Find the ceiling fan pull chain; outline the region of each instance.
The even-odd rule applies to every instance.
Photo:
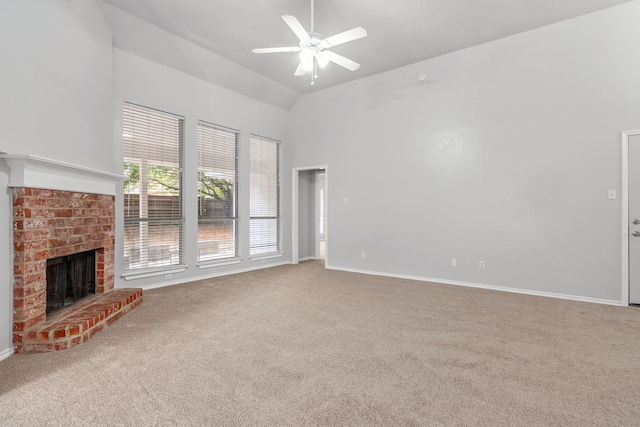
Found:
[[[312,59],[312,63],[313,63],[311,75],[311,85],[314,85],[315,83],[315,78],[317,78],[316,71],[315,61],[315,57],[313,58]]]

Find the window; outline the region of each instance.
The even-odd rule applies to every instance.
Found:
[[[250,255],[254,256],[280,252],[281,247],[280,242],[280,199],[279,166],[279,142],[252,135],[250,139]]]
[[[198,150],[198,261],[203,261],[238,257],[238,209],[237,188],[238,166],[238,131],[223,128],[199,121],[197,130]]]
[[[125,180],[124,185],[124,269],[135,270],[178,265],[182,263],[182,160],[184,119],[175,115],[130,104],[125,104],[123,114],[123,156]]]

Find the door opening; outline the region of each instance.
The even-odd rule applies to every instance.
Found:
[[[327,165],[320,166],[297,168],[293,168],[292,185],[292,264],[296,264],[300,261],[315,259],[324,260],[325,267],[328,262],[328,210],[327,195],[328,171]]]
[[[640,130],[622,132],[622,234],[621,238],[622,248],[622,296],[621,301],[622,305],[635,305],[640,304]]]

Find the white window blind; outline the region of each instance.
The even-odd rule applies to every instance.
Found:
[[[214,260],[238,257],[238,203],[237,192],[238,170],[238,131],[217,126],[200,121],[197,128],[198,157],[198,261]]]
[[[250,139],[250,252],[252,256],[279,252],[281,248],[280,239],[280,189],[279,158],[280,144],[275,141],[252,135]]]
[[[124,185],[124,211],[125,225],[124,248],[124,269],[133,270],[178,265],[182,263],[182,162],[184,118],[175,115],[130,104],[125,104],[123,114],[123,156],[125,180]]]

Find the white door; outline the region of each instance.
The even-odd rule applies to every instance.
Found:
[[[629,301],[630,304],[640,304],[640,135],[629,135],[629,174],[628,179],[629,209],[628,213],[629,221],[628,225],[629,229]]]

